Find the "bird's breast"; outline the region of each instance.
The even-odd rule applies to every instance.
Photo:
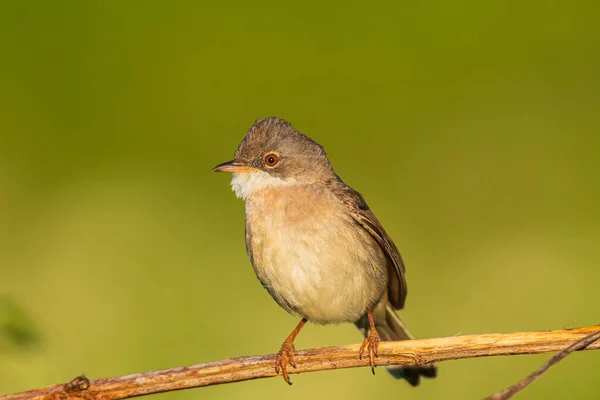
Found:
[[[300,185],[282,188],[263,190],[246,199],[246,215],[247,249],[257,276],[263,285],[280,305],[290,312],[297,313],[316,323],[349,322],[356,321],[365,310],[380,298],[387,284],[386,259],[381,249],[369,234],[356,224],[342,203],[325,190]]]

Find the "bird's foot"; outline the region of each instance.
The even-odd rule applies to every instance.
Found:
[[[291,365],[293,368],[297,368],[294,359],[295,348],[292,340],[285,340],[276,358],[275,369],[278,375],[281,372],[284,380],[291,386],[293,382],[289,378],[287,368],[287,364]]]
[[[374,375],[375,373],[375,362],[374,358],[378,356],[378,347],[380,342],[380,338],[378,333],[375,328],[371,328],[369,335],[365,339],[359,350],[359,358],[362,359],[363,354],[367,349],[371,368]]]

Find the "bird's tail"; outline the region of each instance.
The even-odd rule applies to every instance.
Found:
[[[403,322],[389,302],[385,301],[377,305],[373,311],[373,316],[375,327],[379,334],[381,341],[388,341],[409,340],[414,339]],[[420,377],[434,378],[437,374],[437,368],[434,364],[414,367],[396,366],[386,367],[386,370],[396,379],[405,379],[413,386],[417,386],[420,381]],[[369,330],[369,324],[366,315],[356,322],[356,326],[362,331],[364,336],[367,337]]]

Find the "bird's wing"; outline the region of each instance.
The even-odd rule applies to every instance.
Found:
[[[355,221],[373,237],[383,250],[388,261],[388,299],[395,309],[403,309],[407,293],[407,286],[405,276],[405,267],[401,255],[392,240],[374,214],[369,208],[361,194],[342,183],[343,186],[335,190],[337,197],[351,209],[351,215]]]

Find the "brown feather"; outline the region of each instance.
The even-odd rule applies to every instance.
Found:
[[[388,261],[388,298],[390,302],[395,309],[403,309],[407,293],[407,286],[405,276],[405,267],[401,255],[392,240],[374,214],[369,208],[361,194],[343,183],[339,178],[334,192],[340,200],[350,207],[350,212],[353,219],[375,239],[384,252]]]

